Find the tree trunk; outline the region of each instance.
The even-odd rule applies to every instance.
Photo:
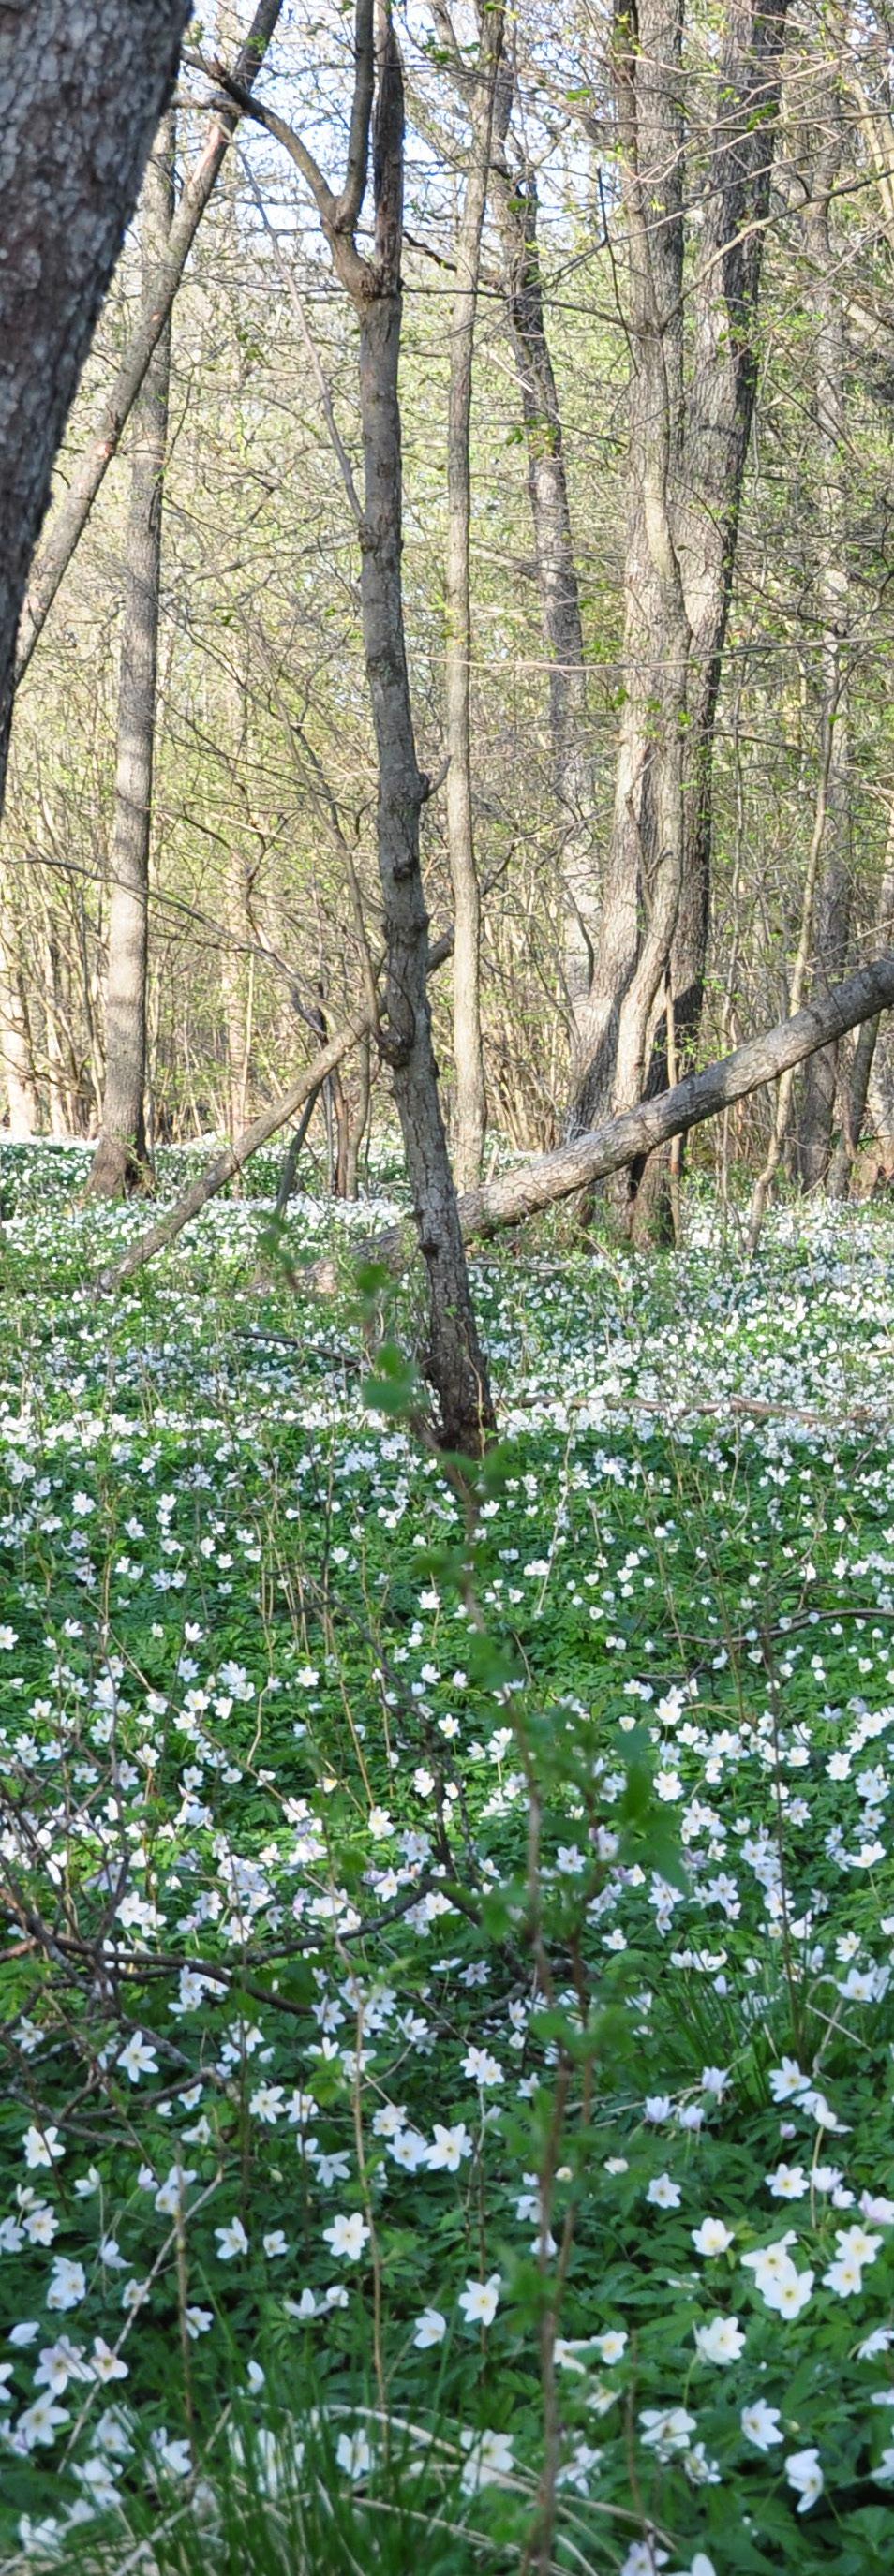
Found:
[[[94,1194],[114,1199],[147,1183],[148,1161],[145,1120],[148,905],[161,559],[163,486],[167,440],[171,337],[169,322],[159,337],[135,406],[118,705],[118,748],[109,899],[105,1077],[101,1126],[90,1183]],[[163,262],[174,208],[175,116],[170,108],[162,123],[147,170],[143,203],[142,256],[144,287]]]
[[[713,736],[757,371],[755,331],[775,137],[787,0],[729,0],[718,82],[720,104],[708,161],[695,277],[689,298],[694,314],[694,363],[684,411],[681,396],[682,128],[679,100],[680,23],[669,0],[651,0],[647,13],[619,21],[616,60],[629,232],[634,373],[631,395],[630,522],[625,643],[627,693],[618,754],[615,812],[594,979],[567,1129],[573,1137],[612,1101],[623,1107],[646,1038],[649,1092],[666,1078],[668,1009],[673,1013],[673,1048],[682,1065],[692,1061],[700,1018],[709,912]],[[678,815],[677,848],[662,849],[656,834]]]
[[[849,1196],[859,1152],[872,1080],[881,1021],[878,1014],[860,1027],[848,1081],[844,1087],[842,1132],[829,1164],[827,1187],[831,1196],[843,1200]],[[893,807],[889,822],[887,847],[876,912],[876,930],[883,949],[890,940],[894,931],[894,811]]]
[[[419,1241],[429,1280],[429,1314],[426,1370],[440,1400],[443,1438],[450,1447],[476,1454],[495,1420],[474,1319],[439,1099],[427,990],[428,925],[420,869],[420,816],[426,790],[416,759],[404,641],[401,581],[401,467],[398,386],[401,298],[397,282],[361,307],[360,384],[365,470],[365,532],[361,570],[364,647],[378,752],[378,847],[387,943],[385,1027],[379,1038],[390,1061]]]
[[[39,1124],[38,1105],[27,1012],[16,955],[17,943],[15,925],[4,902],[5,919],[0,924],[0,1076],[5,1089],[9,1139],[14,1142],[27,1141],[37,1133]]]
[[[682,209],[683,131],[680,67],[682,28],[681,0],[645,0],[635,17],[616,20],[615,72],[629,264],[629,322],[633,371],[629,399],[628,529],[625,575],[625,699],[617,761],[613,827],[594,978],[582,1020],[568,1134],[586,1133],[606,1109],[626,1107],[641,1095],[658,999],[666,974],[680,901],[683,846],[689,629],[674,523],[682,437]]]
[[[451,323],[447,464],[445,723],[448,768],[446,786],[448,847],[454,906],[453,1029],[456,1094],[454,1168],[459,1188],[475,1187],[480,1179],[486,1119],[486,1102],[480,1002],[480,891],[474,841],[470,713],[472,638],[470,575],[471,474],[470,445],[473,351],[482,237],[490,163],[495,91],[503,38],[503,8],[498,4],[486,10],[481,25],[477,70],[471,93],[471,136],[465,195],[456,244],[457,277]]]
[[[830,231],[830,197],[841,170],[844,132],[837,83],[824,80],[818,100],[817,127],[827,137],[812,174],[812,198],[807,217],[807,239],[814,265],[813,291],[817,316],[815,347],[816,414],[820,464],[818,587],[822,625],[823,696],[833,712],[823,863],[817,893],[814,934],[814,978],[817,990],[827,990],[845,973],[849,940],[852,884],[847,648],[849,613],[844,477],[847,442],[845,382],[846,352],[841,290]],[[798,1118],[798,1172],[804,1190],[814,1189],[825,1180],[830,1157],[838,1075],[838,1050],[834,1046],[815,1055],[807,1064]]]
[[[594,782],[590,751],[582,624],[558,394],[547,336],[537,234],[538,201],[535,168],[520,146],[514,169],[507,158],[514,80],[512,60],[506,53],[499,69],[494,116],[493,193],[503,252],[507,313],[521,399],[540,610],[548,661],[550,732],[554,792],[561,817],[560,873],[563,890],[563,971],[574,1042],[580,1044],[580,1027],[592,981],[599,912],[598,861],[594,833]]]
[[[120,439],[158,341],[167,324],[186,261],[240,116],[238,106],[220,101],[203,156],[185,184],[162,262],[145,281],[127,350],[95,426],[93,437],[52,517],[43,547],[34,564],[22,613],[15,675],[16,685],[23,676]],[[96,57],[104,62],[105,83],[96,85],[88,66],[91,46],[84,48],[82,87],[91,101],[94,83],[99,135],[115,133],[150,81],[152,31],[166,20],[179,34],[192,12],[187,0],[132,0],[122,8],[113,0],[91,0],[89,16],[103,23]],[[260,0],[234,69],[239,85],[249,92],[263,61],[282,11],[283,0]],[[41,0],[41,17],[58,22],[64,37],[69,13],[64,0]],[[140,161],[134,174],[132,192],[115,227],[112,260],[117,251],[139,181]],[[167,81],[157,85],[159,110],[173,78],[174,54]],[[28,39],[37,55],[46,40],[31,26]],[[113,98],[111,120],[98,112],[104,96]],[[140,75],[135,87],[129,64],[136,47]],[[118,29],[130,26],[129,51],[121,47]],[[96,311],[110,273],[111,263],[96,303]],[[120,79],[115,76],[116,59],[122,61]]]

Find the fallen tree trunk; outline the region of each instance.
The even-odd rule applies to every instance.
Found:
[[[24,675],[63,578],[77,546],[169,316],[190,251],[242,111],[229,98],[214,101],[214,124],[203,154],[186,181],[170,231],[166,254],[148,279],[140,297],[131,337],[89,443],[51,519],[44,543],[34,563],[21,617],[15,671],[16,687]],[[239,53],[233,77],[249,93],[260,70],[282,11],[283,0],[260,0]]]
[[[731,1055],[686,1078],[669,1091],[600,1125],[568,1146],[532,1159],[476,1191],[465,1193],[458,1202],[464,1240],[488,1238],[638,1160],[780,1076],[883,1009],[894,1006],[894,950],[865,967],[767,1033],[746,1042]],[[402,1224],[367,1247],[371,1257],[398,1269],[415,1250],[413,1228]]]
[[[165,1215],[137,1239],[120,1262],[101,1272],[96,1285],[106,1291],[117,1289],[158,1252],[167,1247],[213,1196],[218,1194],[246,1163],[317,1091],[362,1036],[374,1028],[372,1007],[359,1012],[351,1022],[344,1024],[296,1078],[293,1084],[222,1151]]]
[[[892,950],[769,1032],[742,1045],[734,1053],[686,1079],[666,1093],[607,1122],[569,1146],[532,1159],[458,1201],[464,1240],[485,1239],[638,1159],[717,1114],[887,1008],[894,1007],[894,954]],[[114,1290],[172,1240],[309,1098],[374,1023],[371,1009],[362,1009],[341,1028],[281,1096],[223,1151],[166,1215],[136,1241],[120,1263],[99,1274],[98,1287]],[[418,1248],[415,1228],[409,1220],[365,1246],[366,1252],[396,1270],[405,1265]],[[428,962],[429,975],[453,949],[452,930],[433,945]],[[321,1263],[313,1273],[314,1285],[323,1290],[336,1284],[331,1264]]]

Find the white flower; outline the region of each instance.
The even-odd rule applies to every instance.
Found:
[[[188,2306],[183,2313],[187,2332],[191,2340],[196,2340],[200,2334],[209,2331],[213,2323],[213,2313],[197,2306]]]
[[[121,2358],[119,2354],[111,2350],[107,2343],[100,2337],[96,2335],[90,2361],[90,2366],[93,2376],[101,2382],[108,2382],[125,2378],[129,2375],[128,2366]]]
[[[692,2241],[697,2252],[706,2257],[718,2256],[728,2250],[734,2241],[734,2232],[720,2219],[707,2217],[703,2220],[698,2228],[691,2231]]]
[[[281,2115],[284,2104],[284,2088],[280,2085],[265,2085],[256,2089],[250,2098],[249,2108],[252,2115],[268,2125],[274,2125]]]
[[[459,2169],[462,2160],[472,2154],[473,2142],[465,2124],[461,2123],[451,2128],[447,2128],[436,2122],[434,2126],[434,2141],[427,2151],[426,2159],[429,2170],[455,2172]]]
[[[462,2477],[462,2485],[465,2493],[475,2493],[481,2487],[495,2482],[503,2475],[510,2473],[513,2466],[513,2449],[511,2437],[487,2430],[477,2434],[465,2429],[461,2435],[462,2445],[469,2455]]]
[[[645,2196],[648,2204],[664,2209],[676,2209],[681,2203],[681,2190],[668,2174],[664,2173],[652,2179],[649,2184]]]
[[[778,2410],[769,2406],[762,2398],[743,2408],[740,2417],[740,2424],[744,2437],[760,2450],[764,2452],[783,2439]]]
[[[249,2250],[249,2242],[242,2220],[238,2216],[226,2225],[215,2228],[214,2232],[218,2242],[219,2258],[223,2261],[233,2260],[237,2255],[244,2254]]]
[[[69,2410],[54,2404],[49,2394],[38,2399],[18,2417],[14,2428],[16,2442],[28,2450],[40,2444],[50,2444],[54,2442],[57,2430],[70,2420]]]
[[[594,2345],[604,2363],[610,2366],[622,2360],[628,2340],[626,2331],[616,2329],[607,2331],[593,2338]]]
[[[60,2256],[55,2258],[46,2300],[47,2309],[54,2311],[65,2311],[78,2305],[86,2294],[86,2276],[83,2266],[78,2262]]]
[[[772,2196],[782,2199],[794,2200],[805,2196],[809,2186],[807,2173],[799,2164],[791,2167],[782,2162],[773,2173],[766,2176],[767,2186]]]
[[[333,2255],[346,2260],[357,2260],[361,2256],[364,2246],[370,2235],[370,2229],[360,2214],[355,2212],[349,2215],[339,2214],[331,2225],[322,2231],[324,2240],[329,2246]]]
[[[871,2474],[874,2482],[884,2485],[894,2485],[894,2445],[889,2445],[882,2454],[875,2470]]]
[[[435,2309],[427,2308],[422,2313],[418,2321],[413,2338],[414,2346],[421,2350],[426,2350],[439,2344],[446,2334],[446,2318]]]
[[[54,2124],[42,2129],[32,2125],[27,2129],[23,2142],[23,2152],[27,2169],[48,2168],[52,2169],[53,2163],[63,2157],[65,2150],[59,2139],[58,2127]]]
[[[728,2365],[737,2360],[745,2347],[745,2337],[734,2318],[717,2315],[708,2325],[695,2327],[694,2338],[699,2356],[705,2361],[717,2364]]]
[[[373,2462],[373,2455],[365,2432],[359,2430],[351,2434],[343,2433],[339,2436],[336,2449],[337,2465],[355,2481],[363,2477],[369,2472]]]
[[[772,2096],[776,2103],[796,2098],[809,2090],[809,2077],[804,2074],[794,2059],[784,2056],[780,2067],[771,2071],[769,2079]]]
[[[788,2456],[784,2464],[786,2479],[801,2499],[797,2507],[798,2514],[807,2512],[823,2491],[824,2479],[819,2463],[819,2454],[815,2448],[810,2448]]]
[[[159,2070],[153,2045],[147,2042],[142,2033],[138,2031],[132,2036],[120,2053],[116,2062],[128,2075],[132,2083],[138,2083],[141,2074],[156,2074]]]
[[[482,2087],[486,2087],[502,2083],[504,2079],[503,2071],[496,2059],[485,2050],[470,2046],[462,2063],[462,2072]]]
[[[493,2321],[498,2305],[500,2289],[500,2276],[497,2272],[484,2282],[467,2279],[465,2291],[459,2295],[458,2303],[466,2322],[489,2326]]]
[[[286,2255],[289,2250],[288,2242],[283,2230],[277,2229],[266,2232],[262,2238],[263,2250],[266,2256],[271,2259]]]
[[[654,2448],[659,2459],[666,2460],[675,2454],[689,2449],[690,2437],[696,2426],[696,2420],[680,2406],[661,2410],[651,2409],[642,2410],[639,2416],[644,2446]]]

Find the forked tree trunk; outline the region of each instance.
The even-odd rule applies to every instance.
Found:
[[[440,1406],[440,1435],[446,1446],[475,1455],[496,1424],[484,1357],[477,1332],[439,1097],[428,997],[428,924],[420,868],[420,818],[429,788],[417,762],[405,644],[401,563],[402,531],[401,417],[398,384],[402,310],[401,274],[405,118],[402,68],[388,0],[355,0],[355,73],[344,188],[335,194],[306,145],[276,112],[251,102],[251,112],[276,136],[295,162],[314,197],[336,273],[354,303],[359,325],[359,388],[364,457],[364,501],[360,531],[362,620],[365,664],[377,750],[377,843],[387,955],[385,1016],[378,1030],[378,1045],[391,1065],[416,1229],[428,1281],[428,1328],[425,1367]],[[370,256],[358,251],[356,233],[366,191],[371,124],[374,189],[374,240]]]
[[[486,1097],[481,1022],[480,969],[481,903],[474,839],[470,705],[472,644],[470,575],[471,475],[470,444],[473,352],[482,236],[490,165],[495,89],[503,38],[502,0],[483,13],[476,74],[470,88],[471,136],[464,202],[456,242],[457,277],[451,319],[447,463],[447,536],[445,570],[445,726],[448,767],[446,786],[448,849],[454,908],[453,1019],[455,1086],[454,1170],[459,1188],[474,1187],[480,1178],[486,1119]]]
[[[106,1054],[101,1126],[91,1177],[91,1193],[113,1199],[145,1184],[149,1176],[146,1123],[148,907],[161,564],[163,486],[167,440],[171,342],[169,323],[159,337],[135,406],[119,685],[116,789],[111,851],[105,1020]],[[174,195],[175,117],[170,108],[162,122],[147,170],[143,199],[142,260],[144,286],[162,263],[173,217]]]

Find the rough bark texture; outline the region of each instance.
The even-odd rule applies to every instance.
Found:
[[[449,765],[446,784],[448,847],[454,905],[453,1026],[455,1078],[454,1170],[459,1188],[475,1187],[480,1178],[486,1119],[486,1100],[480,1000],[480,891],[474,840],[470,706],[472,643],[470,575],[471,475],[470,446],[473,351],[482,237],[490,165],[495,91],[503,38],[503,8],[499,5],[488,8],[482,20],[476,78],[470,94],[471,137],[464,199],[456,243],[456,280],[451,321],[447,464],[447,533],[445,567],[445,738]]]
[[[634,1098],[645,1064],[649,1089],[666,1079],[668,1017],[673,1014],[672,1051],[683,1064],[690,1058],[701,1011],[709,904],[713,731],[756,379],[755,328],[778,106],[786,0],[731,0],[718,74],[718,112],[705,183],[699,262],[689,298],[694,317],[691,379],[684,403],[682,377],[682,131],[679,78],[680,22],[673,0],[651,0],[633,17],[619,19],[616,43],[617,93],[628,223],[633,354],[624,711],[618,755],[614,820],[594,975],[568,1122],[569,1136],[584,1131],[603,1110]]]
[[[158,339],[135,406],[119,680],[117,770],[111,852],[105,1021],[106,1055],[101,1129],[91,1176],[92,1193],[115,1198],[147,1181],[148,1165],[145,1119],[148,905],[161,559],[163,483],[167,440],[171,341],[169,323]],[[145,177],[142,223],[143,286],[163,261],[174,208],[175,115],[171,108],[163,119]]]
[[[0,8],[0,387],[0,799],[3,787],[14,681],[16,636],[28,573],[49,492],[53,463],[98,313],[138,192],[149,148],[175,75],[179,43],[189,11],[184,0],[32,0],[29,8]]]
[[[549,705],[553,782],[561,820],[560,874],[564,891],[564,974],[572,1028],[577,1034],[591,987],[599,912],[598,861],[594,830],[594,780],[590,753],[582,623],[558,393],[547,336],[537,231],[538,200],[535,169],[520,145],[510,160],[510,133],[514,80],[513,62],[507,51],[498,77],[494,122],[493,195],[502,246],[507,313],[521,399],[538,589],[549,676]]]
[[[22,613],[15,677],[22,677],[87,520],[165,325],[197,230],[212,193],[241,110],[233,102],[220,101],[204,153],[184,186],[163,259],[145,282],[131,338],[90,443],[55,512],[31,577]],[[123,202],[109,264],[90,317],[91,327],[135,196],[141,163],[136,163],[130,197],[124,202],[114,140],[129,109],[138,112],[140,93],[148,90],[153,45],[158,43],[165,20],[180,33],[192,10],[183,0],[90,0],[89,7],[72,8],[70,0],[40,0],[40,18],[59,25],[63,42],[75,46],[74,26],[96,21],[99,30],[88,60],[103,62],[103,77],[95,83],[96,131],[108,144],[115,199]],[[266,53],[282,10],[283,0],[260,0],[234,69],[240,86],[249,91]],[[38,54],[44,44],[34,27],[36,9],[29,11],[28,45]],[[173,53],[167,81],[157,85],[154,108],[159,111],[173,76]],[[86,57],[78,90],[94,103]],[[58,103],[58,136],[68,129],[61,97]],[[150,107],[143,150],[145,156],[154,111]],[[104,185],[108,175],[100,160],[97,176]]]
[[[814,263],[816,420],[820,461],[818,590],[823,630],[821,652],[824,702],[833,712],[823,855],[814,915],[814,978],[817,991],[828,990],[845,972],[849,942],[852,886],[847,647],[849,612],[844,475],[848,446],[845,386],[846,349],[842,295],[830,233],[830,197],[842,167],[843,123],[837,85],[824,85],[818,100],[818,124],[826,139],[815,165],[806,235]],[[798,1171],[804,1189],[813,1189],[825,1181],[830,1159],[838,1077],[838,1050],[834,1046],[815,1055],[807,1064],[798,1115]]]

